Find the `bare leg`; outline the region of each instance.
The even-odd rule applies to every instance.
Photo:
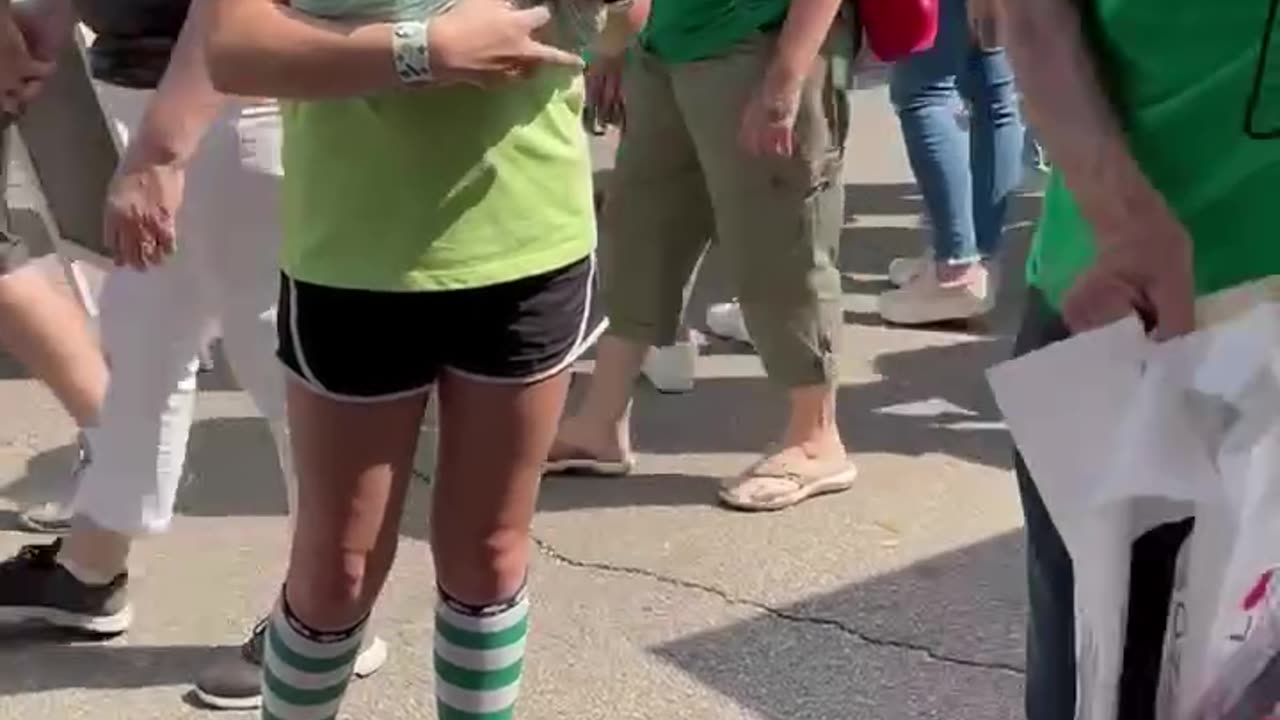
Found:
[[[482,606],[510,598],[524,583],[529,557],[529,530],[535,507],[543,463],[552,442],[568,388],[568,374],[531,385],[498,384],[474,381],[447,374],[441,380],[438,482],[435,488],[431,524],[432,548],[441,587],[451,596],[470,605]]]
[[[787,428],[782,441],[784,448],[800,448],[809,457],[844,457],[845,449],[837,426],[836,407],[836,389],[834,385],[816,385],[793,388],[788,392],[790,411]]]
[[[83,311],[71,297],[53,284],[38,267],[28,266],[0,277],[0,344],[51,389],[81,427],[94,425],[105,396],[108,379],[107,366]]]
[[[627,339],[611,334],[601,339],[597,347],[595,365],[586,398],[578,412],[564,421],[550,456],[552,460],[583,453],[596,460],[614,461],[628,459],[631,453],[630,427],[629,423],[633,389],[640,372],[648,347]]]
[[[394,559],[401,513],[427,397],[422,395],[382,403],[354,403],[338,401],[316,393],[297,382],[290,382],[287,389],[291,441],[299,482],[298,506],[287,583],[288,601],[294,612],[310,626],[324,631],[349,627],[368,613],[380,591]]]

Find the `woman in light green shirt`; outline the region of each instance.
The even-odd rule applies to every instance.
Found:
[[[431,531],[439,591],[436,616],[436,699],[440,718],[511,718],[519,685],[527,625],[528,534],[542,468],[568,388],[564,371],[598,335],[604,324],[592,315],[595,234],[589,160],[580,122],[584,91],[577,52],[601,9],[599,0],[557,0],[553,9],[516,10],[504,1],[314,0],[287,7],[270,0],[222,0],[210,6],[209,60],[214,81],[226,92],[286,98],[283,274],[279,313],[279,355],[291,378],[288,397],[291,437],[301,487],[289,574],[269,630],[264,669],[264,719],[320,720],[337,714],[368,615],[391,565],[428,392],[438,389],[440,432]]]

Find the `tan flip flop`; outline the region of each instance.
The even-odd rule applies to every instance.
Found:
[[[723,483],[719,495],[724,504],[735,509],[747,511],[774,511],[784,509],[815,496],[845,491],[852,487],[858,474],[857,468],[850,458],[830,459],[814,459],[791,453],[779,453],[764,458],[749,468],[741,475]]]
[[[610,460],[594,457],[586,450],[557,442],[550,457],[544,465],[544,474],[572,474],[605,477],[615,477],[629,475],[634,468],[635,462],[633,457],[626,457],[616,460]]]

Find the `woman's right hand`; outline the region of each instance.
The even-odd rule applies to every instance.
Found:
[[[461,0],[454,7],[432,19],[429,28],[430,68],[438,83],[463,83],[485,86],[529,76],[541,67],[547,65],[581,69],[584,61],[578,56],[538,41],[534,34],[551,20],[550,10],[542,4],[525,10],[515,8],[506,0]]]

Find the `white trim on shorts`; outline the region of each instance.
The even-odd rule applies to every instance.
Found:
[[[310,392],[334,401],[352,404],[376,404],[390,402],[429,393],[435,384],[435,380],[420,387],[377,396],[355,396],[332,392],[322,385],[311,369],[306,359],[298,328],[298,306],[295,280],[287,274],[282,274],[283,279],[287,284],[289,295],[289,311],[288,326],[293,348],[293,353],[298,362],[300,373],[283,360],[279,360],[287,375],[306,387]]]
[[[589,271],[583,312],[575,342],[561,360],[550,368],[522,377],[496,377],[460,370],[447,365],[441,367],[442,371],[473,381],[492,384],[513,385],[531,385],[558,375],[578,360],[594,345],[609,326],[607,317],[602,319],[595,327],[589,327],[592,314],[597,263],[596,255],[594,250],[589,257]]]

